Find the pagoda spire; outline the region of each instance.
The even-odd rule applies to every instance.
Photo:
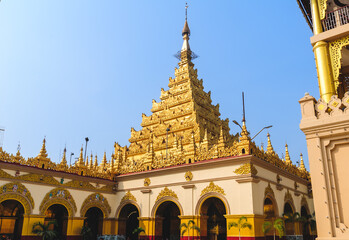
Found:
[[[66,148],[64,148],[62,160],[61,161],[61,165],[65,165],[63,166],[67,165],[66,156]]]
[[[94,168],[95,168],[99,167],[98,166],[97,154],[95,155]]]
[[[299,169],[300,171],[304,171],[305,173],[306,170],[305,165],[303,159],[303,155],[301,152],[300,157],[300,164]]]
[[[93,156],[91,152],[90,161],[89,168],[92,169],[93,169]]]
[[[286,164],[291,165],[292,163],[292,161],[291,161],[288,149],[288,146],[286,142],[285,149],[285,160]]]
[[[39,154],[38,154],[37,158],[39,158],[41,160],[46,159],[48,155],[46,149],[46,140],[44,137],[42,147]]]
[[[268,141],[267,149],[267,153],[274,153],[274,151],[273,147],[271,143],[270,136],[269,132],[267,135]]]
[[[84,165],[83,152],[83,147],[81,147],[80,155],[78,159],[78,166],[83,166]]]
[[[185,10],[185,23],[182,31],[183,41],[182,49],[180,50],[184,51],[188,51],[189,50],[190,52],[189,38],[190,34],[190,30],[188,25],[187,16],[187,12],[188,6],[186,3]]]

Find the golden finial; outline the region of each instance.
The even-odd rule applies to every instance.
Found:
[[[83,166],[84,165],[83,152],[83,147],[81,147],[80,155],[78,159],[78,164],[79,166]]]
[[[103,168],[107,165],[106,152],[104,152],[104,154],[103,159],[101,164],[103,167]]]
[[[95,156],[94,168],[97,168],[98,166],[97,153]]]
[[[114,158],[112,155],[110,166],[110,171],[113,172],[114,172]]]
[[[64,148],[63,155],[61,162],[61,165],[67,165],[66,156],[66,148]]]
[[[269,132],[267,135],[268,141],[267,149],[267,153],[274,153],[274,151],[273,147],[271,143],[270,136]]]
[[[262,141],[261,145],[260,149],[262,150],[260,151],[264,151],[264,145]]]
[[[36,156],[40,159],[46,159],[48,155],[47,156],[46,145],[46,140],[44,137],[42,147],[38,156]]]
[[[291,161],[288,149],[288,146],[286,142],[285,149],[285,160],[286,164],[291,165],[292,163],[292,161]]]
[[[303,156],[301,152],[300,157],[300,163],[299,170],[302,171],[306,171],[305,164],[304,166]]]
[[[90,161],[89,168],[92,169],[93,169],[93,156],[91,152]]]

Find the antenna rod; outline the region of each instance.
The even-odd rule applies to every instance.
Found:
[[[187,10],[188,6],[186,2],[185,11],[185,19],[187,22]]]
[[[245,110],[244,97],[244,92],[242,92],[242,96],[243,110],[243,117],[242,121],[244,124],[246,120],[245,119]]]

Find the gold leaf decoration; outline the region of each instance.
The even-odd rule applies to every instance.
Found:
[[[252,174],[252,175],[256,175],[258,172],[257,170],[252,163],[247,163],[245,164],[244,164],[235,170],[234,173],[241,175]]]
[[[338,39],[329,43],[329,49],[331,61],[332,68],[334,81],[335,87],[336,90],[339,84],[338,77],[339,79],[340,70],[342,66],[341,61],[342,56],[342,52],[341,52],[343,47],[349,44],[349,37],[347,36],[344,37],[339,39]]]
[[[167,188],[166,186],[159,194],[157,197],[156,201],[157,201],[162,198],[167,196],[176,198],[177,200],[178,198],[178,197],[176,193],[172,190]]]
[[[193,179],[193,175],[191,171],[187,171],[185,174],[185,177],[186,181],[191,181]]]
[[[42,201],[39,210],[40,208],[40,214],[45,216],[45,212],[51,205],[56,204],[61,204],[65,206],[67,208],[69,217],[75,216],[74,215],[77,210],[76,204],[74,200],[69,191],[63,188],[56,188],[47,193]]]
[[[0,178],[7,178],[11,179],[15,178],[15,177],[6,172],[1,169],[0,170]]]
[[[268,185],[265,190],[265,197],[270,196],[274,198],[275,198],[274,192],[272,188],[271,187],[270,183],[268,183]]]
[[[287,202],[291,203],[291,205],[295,205],[294,204],[293,198],[290,192],[289,191],[288,189],[286,193],[285,192],[284,200],[285,204]]]
[[[102,194],[98,193],[94,193],[94,194],[89,195],[84,201],[81,207],[80,214],[81,217],[85,217],[85,215],[88,209],[92,207],[96,207],[100,209],[103,213],[104,214],[104,218],[108,217],[111,211],[111,208],[107,200]]]
[[[12,182],[1,186],[0,191],[0,202],[1,202],[7,199],[13,199],[17,200],[22,203],[26,211],[26,213],[30,213],[32,211],[30,210],[34,208],[34,201],[28,189],[22,184],[18,182]]]
[[[145,178],[144,181],[144,186],[149,186],[151,184],[151,180],[149,178]]]
[[[25,175],[24,175],[17,177],[17,179],[32,182],[39,182],[47,184],[57,185],[61,185],[60,184],[54,177],[45,175],[37,174],[27,174]]]
[[[210,182],[209,186],[208,186],[202,190],[201,195],[199,196],[201,196],[207,193],[214,192],[219,193],[223,195],[225,195],[225,193],[223,189],[224,188],[222,188],[217,185],[216,185],[212,182]]]
[[[81,188],[94,190],[97,188],[93,186],[93,185],[88,182],[82,181],[73,180],[68,182],[62,185],[65,185],[63,186],[70,187]]]
[[[133,194],[129,191],[128,192],[127,191],[125,195],[121,200],[121,202],[128,200],[131,200],[137,202],[137,201]]]
[[[327,4],[327,0],[318,0],[319,10],[320,15],[320,19],[323,20],[325,18],[326,14]]]

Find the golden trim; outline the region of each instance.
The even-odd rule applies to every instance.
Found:
[[[256,175],[258,172],[257,170],[252,163],[247,163],[245,164],[244,164],[235,170],[234,173],[241,175],[252,174],[252,175]]]
[[[290,203],[292,208],[294,209],[294,203],[292,195],[289,190],[288,188],[286,194],[285,192],[284,200],[284,204],[288,202],[289,203]]]
[[[77,209],[76,204],[74,200],[69,191],[63,188],[55,188],[46,194],[44,198],[41,203],[39,210],[41,215],[45,215],[46,210],[52,205],[55,204],[59,204],[64,205],[67,209],[69,217],[73,217],[74,216]]]
[[[96,207],[100,209],[103,213],[104,214],[104,218],[108,217],[111,212],[111,208],[106,198],[100,193],[93,193],[86,198],[83,203],[80,210],[80,215],[81,217],[85,217],[86,212],[92,207]]]
[[[222,195],[226,195],[223,189],[224,188],[222,188],[217,185],[216,185],[212,182],[210,182],[209,186],[208,186],[202,190],[202,191],[200,196],[204,195],[204,194],[212,192],[216,192],[222,194]]]
[[[149,186],[151,184],[151,180],[149,178],[145,178],[144,181],[144,186]]]
[[[133,194],[129,191],[128,192],[127,191],[125,195],[121,200],[121,202],[128,200],[132,200],[136,202],[137,202],[137,201]]]
[[[275,199],[275,195],[273,189],[272,190],[271,186],[269,182],[268,185],[265,189],[265,198],[268,196],[270,196]]]
[[[327,0],[318,0],[319,10],[320,15],[320,19],[323,20],[325,18],[326,14],[327,4]]]
[[[73,180],[68,182],[62,185],[66,187],[82,188],[87,189],[96,190],[96,187],[95,187],[91,184],[89,182]]]
[[[159,194],[157,197],[156,201],[157,201],[162,198],[167,196],[171,197],[175,197],[173,198],[178,199],[178,197],[176,193],[172,190],[167,188],[166,186]]]
[[[21,195],[30,205],[31,206],[26,206],[29,214],[34,207],[34,201],[28,189],[22,184],[18,182],[12,182],[1,186],[0,191],[0,195],[2,196],[1,200],[6,200],[6,196],[12,196],[11,200],[12,199],[14,198],[14,195],[17,195],[16,199],[17,201],[20,197]],[[22,204],[23,206],[23,202],[21,202]]]
[[[186,181],[191,181],[193,179],[193,175],[191,171],[187,171],[185,174],[185,177]]]
[[[329,43],[329,49],[333,74],[334,80],[335,89],[337,89],[339,82],[338,80],[340,72],[341,66],[341,61],[342,55],[341,51],[344,46],[349,45],[349,36],[347,36],[336,40]]]

